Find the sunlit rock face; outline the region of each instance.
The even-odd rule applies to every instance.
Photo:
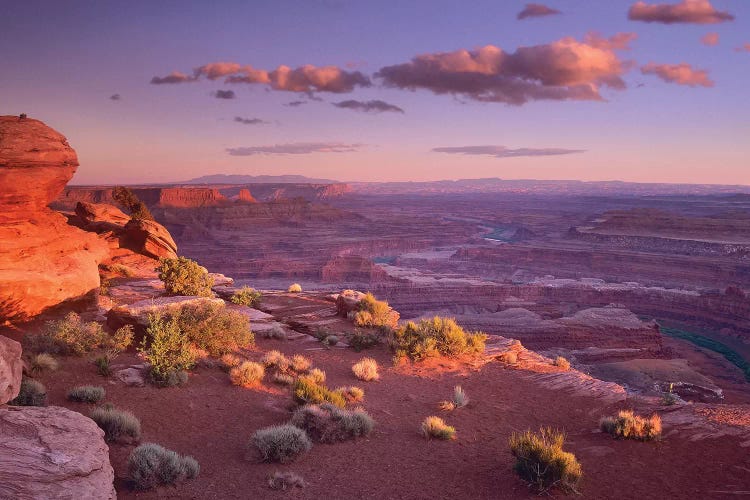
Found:
[[[94,235],[68,225],[65,217],[49,209],[47,205],[59,195],[78,167],[77,153],[69,146],[65,137],[38,120],[13,116],[0,116],[0,242],[0,321],[25,319],[66,300],[81,298],[99,286],[98,263],[104,259],[108,251],[107,245]]]

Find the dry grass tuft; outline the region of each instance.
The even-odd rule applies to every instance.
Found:
[[[254,387],[260,385],[265,374],[265,370],[262,364],[250,361],[244,361],[238,366],[236,366],[230,370],[230,379],[232,384],[244,387]]]
[[[352,371],[357,378],[364,381],[379,380],[378,365],[375,359],[369,358],[364,358],[352,366]]]
[[[276,490],[287,490],[295,487],[304,488],[306,484],[303,477],[293,472],[285,472],[275,471],[272,475],[268,477],[268,484],[271,489]]]
[[[543,493],[554,487],[559,487],[566,491],[576,491],[575,488],[582,476],[582,468],[573,454],[563,450],[565,435],[561,432],[548,428],[541,428],[538,434],[529,431],[519,434],[514,433],[511,437],[509,443],[513,455],[516,459],[514,470],[518,475],[536,489],[539,493]]]
[[[435,416],[429,416],[424,419],[421,426],[421,431],[424,436],[429,439],[431,438],[435,438],[443,440],[450,440],[455,439],[455,428],[446,424],[442,418]]]
[[[553,361],[553,365],[558,367],[561,368],[566,371],[570,369],[570,362],[565,358],[561,356],[557,356]]]
[[[644,417],[635,415],[633,411],[628,410],[624,410],[619,412],[616,417],[605,417],[600,420],[600,429],[604,432],[608,433],[617,438],[639,440],[643,441],[654,440],[660,438],[662,431],[662,426],[661,419],[658,414],[654,414],[650,417]]]

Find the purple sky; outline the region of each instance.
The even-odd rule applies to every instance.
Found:
[[[371,2],[329,0],[192,2],[163,0],[118,2],[25,0],[5,3],[0,16],[0,113],[27,113],[64,133],[82,161],[74,183],[158,182],[183,180],[206,174],[299,174],[350,181],[427,180],[482,177],[750,184],[750,2],[743,0],[615,0],[607,1],[551,0],[528,6],[526,1],[449,1]]]

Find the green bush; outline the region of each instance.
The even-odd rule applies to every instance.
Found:
[[[635,415],[633,411],[625,410],[618,412],[617,417],[606,417],[600,420],[600,429],[604,432],[608,433],[617,438],[638,440],[645,441],[658,439],[661,435],[662,431],[661,419],[658,414],[654,414],[650,417],[643,417]]]
[[[291,472],[285,472],[275,471],[272,475],[268,477],[268,483],[270,488],[274,490],[285,490],[296,487],[303,488],[306,486],[304,479],[298,474]]]
[[[45,386],[39,382],[29,378],[23,377],[21,382],[20,389],[18,396],[9,402],[8,404],[16,406],[45,406],[47,396]]]
[[[259,304],[262,294],[250,287],[245,286],[239,290],[233,293],[233,294],[230,298],[231,302],[238,305],[242,305],[251,307],[255,307]]]
[[[259,452],[262,460],[268,462],[279,462],[284,463],[292,461],[300,455],[310,450],[312,446],[310,439],[304,431],[293,425],[283,425],[273,426],[258,430],[253,436],[250,444],[256,448]]]
[[[330,443],[352,439],[368,435],[374,427],[374,421],[364,409],[344,410],[329,403],[318,405],[306,405],[296,410],[290,421],[291,424],[304,430],[312,440],[324,443]]]
[[[392,345],[397,358],[408,357],[416,361],[430,357],[443,356],[458,356],[464,354],[478,354],[483,352],[487,335],[480,332],[465,332],[452,318],[443,318],[437,316],[431,319],[422,319],[419,323],[409,322],[393,332]]]
[[[96,403],[105,397],[105,388],[98,386],[77,386],[68,391],[67,396],[68,400],[77,402]]]
[[[146,205],[135,195],[131,189],[123,186],[115,186],[112,191],[112,199],[116,202],[130,213],[131,219],[142,220],[155,220]]]
[[[421,431],[424,436],[429,439],[431,438],[435,438],[443,440],[450,440],[455,439],[455,428],[446,424],[441,417],[434,416],[429,416],[424,419],[421,426]]]
[[[122,440],[126,438],[133,440],[139,439],[141,430],[141,425],[139,419],[129,412],[117,409],[108,404],[103,406],[96,408],[91,412],[90,417],[105,432],[105,440],[112,442]]]
[[[529,431],[519,434],[514,433],[511,437],[509,443],[512,454],[515,458],[514,470],[517,474],[540,492],[546,492],[552,487],[556,486],[568,491],[574,491],[582,475],[581,467],[574,455],[563,450],[566,435],[550,428],[542,428],[538,434]]]
[[[180,330],[177,318],[173,317],[166,319],[153,315],[149,320],[149,325],[139,350],[151,365],[149,376],[156,385],[176,385],[172,382],[178,382],[183,376],[179,374],[193,367],[195,360],[195,355],[189,341]]]
[[[205,350],[212,356],[218,357],[231,352],[238,348],[244,348],[254,343],[254,336],[250,328],[249,319],[244,314],[229,309],[222,304],[210,303],[183,306],[176,315],[179,330],[183,336],[197,348]]]
[[[146,490],[162,485],[173,485],[198,476],[200,469],[198,462],[190,456],[182,456],[173,451],[153,443],[144,443],[135,448],[128,459],[128,476],[134,488],[138,490]]]
[[[180,257],[176,258],[163,258],[159,260],[159,265],[156,269],[159,273],[159,277],[164,283],[166,291],[168,295],[198,296],[203,296],[207,297],[212,296],[212,287],[214,282],[213,278],[206,269],[194,261],[185,257]]]
[[[262,364],[250,361],[244,361],[238,366],[231,368],[230,373],[230,379],[232,384],[244,387],[252,387],[260,385],[265,373],[264,368]]]
[[[364,327],[379,327],[392,329],[397,327],[399,318],[399,314],[391,308],[386,301],[380,301],[375,298],[373,294],[368,292],[360,301],[358,305],[359,310],[352,313],[352,318],[356,326]]]
[[[300,404],[311,404],[330,403],[341,408],[345,407],[346,403],[344,396],[323,386],[318,384],[311,378],[307,376],[301,376],[294,381],[292,388],[293,397],[296,402]]]

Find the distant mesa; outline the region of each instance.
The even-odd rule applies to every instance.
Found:
[[[310,178],[302,175],[259,175],[255,176],[251,175],[215,174],[198,177],[181,183],[182,184],[249,184],[268,183],[272,184],[287,183],[293,184],[300,183],[323,184],[332,184],[339,183],[339,181],[327,179]]]

